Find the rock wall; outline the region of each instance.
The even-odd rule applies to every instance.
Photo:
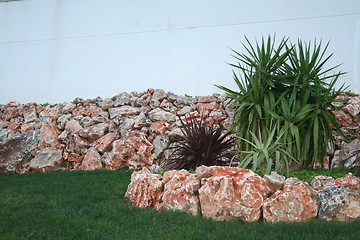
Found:
[[[149,89],[145,92],[122,93],[112,98],[87,100],[78,98],[71,102],[53,105],[32,103],[22,104],[15,102],[10,102],[0,106],[0,174],[17,173],[25,173],[35,171],[79,170],[136,168],[149,167],[154,164],[159,164],[169,153],[166,148],[181,138],[180,123],[177,115],[184,119],[191,115],[205,118],[207,125],[219,124],[227,128],[231,125],[233,111],[225,106],[229,99],[224,95],[214,94],[210,96],[195,97],[181,96],[159,89]],[[341,96],[348,99],[350,104],[341,111],[335,113],[339,121],[345,126],[344,130],[351,141],[347,144],[341,137],[336,135],[336,147],[329,152],[331,165],[335,167],[344,163],[348,167],[352,167],[355,163],[355,150],[359,149],[360,139],[359,125],[360,111],[360,96],[354,97]]]
[[[274,222],[302,222],[317,217],[324,220],[335,220],[348,222],[360,219],[360,182],[358,178],[349,174],[342,178],[335,179],[325,176],[317,176],[310,185],[295,178],[286,178],[273,172],[269,175],[265,175],[263,178],[249,170],[240,168],[215,166],[209,167],[201,166],[196,169],[196,173],[190,173],[185,170],[178,171],[174,170],[167,172],[163,175],[152,173],[146,168],[132,174],[130,183],[124,196],[135,205],[144,208],[153,208],[157,210],[175,210],[221,221],[228,220],[238,220],[248,222],[263,221]]]

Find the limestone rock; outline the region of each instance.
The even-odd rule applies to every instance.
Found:
[[[148,113],[148,117],[153,121],[159,121],[174,122],[176,119],[176,115],[166,111],[160,108],[156,108]]]
[[[143,168],[140,172],[133,172],[131,176],[131,181],[129,185],[125,194],[125,197],[131,201],[135,205],[142,208],[146,208],[150,207],[158,210],[162,210],[163,208],[162,198],[164,185],[162,181],[162,177],[157,174],[151,174],[147,168]]]
[[[79,131],[78,135],[86,139],[91,142],[95,141],[96,140],[105,135],[106,131],[108,130],[109,126],[107,123],[100,123],[83,129]]]
[[[360,112],[360,96],[357,96],[350,98],[347,105],[343,108],[343,110],[349,113],[352,117],[356,117]]]
[[[56,148],[60,146],[60,143],[58,138],[61,133],[59,129],[57,127],[54,122],[43,122],[41,125],[39,139],[39,146],[38,144],[39,149],[40,149],[48,147],[56,147]]]
[[[28,105],[30,106],[26,106],[26,108],[24,110],[24,118],[26,123],[35,121],[37,118],[36,106],[34,105]]]
[[[39,170],[44,171],[49,169],[62,162],[63,159],[62,154],[62,150],[56,149],[58,148],[48,147],[50,148],[45,148],[40,150],[32,160],[30,161],[28,165],[30,169]]]
[[[154,89],[154,91],[153,91],[151,100],[154,101],[161,101],[167,97],[167,95],[165,91],[161,89]]]
[[[108,109],[110,115],[110,119],[113,119],[119,116],[123,116],[136,115],[140,113],[140,109],[136,107],[128,106],[121,106],[123,107],[112,108]]]
[[[84,128],[80,125],[79,121],[78,121],[74,119],[70,120],[65,124],[65,130],[66,130],[71,133],[74,134],[78,133],[79,131],[83,129]]]
[[[125,119],[122,124],[121,124],[119,128],[119,133],[120,131],[121,136],[125,136],[127,133],[133,129],[135,122],[135,120],[131,118],[125,118]]]
[[[360,150],[360,139],[355,139],[349,143],[346,143],[342,146],[341,150],[336,150],[333,159],[332,158],[331,168],[335,168],[343,165],[344,167],[349,168],[360,166],[360,161],[359,156],[360,155],[355,153]]]
[[[341,110],[337,111],[333,111],[333,112],[338,123],[339,123],[343,126],[350,126],[352,122],[352,120],[351,116],[350,116]]]
[[[285,181],[285,177],[273,171],[272,171],[270,175],[264,175],[263,179],[264,178],[267,184],[271,191],[271,193],[275,193],[276,191],[281,190],[283,186]]]
[[[256,174],[249,170],[227,167],[210,167],[209,169],[212,177],[201,179],[201,187],[199,190],[199,197],[203,216],[221,221],[226,220],[238,219],[243,221],[250,222],[258,221],[261,216],[261,209],[264,200],[270,192],[265,180]]]
[[[182,170],[174,172],[165,172],[164,177],[165,186],[163,195],[162,199],[164,206],[165,210],[175,210],[196,215],[200,215],[199,200],[197,196],[197,192],[200,187],[200,181],[196,178],[194,174],[191,174],[185,170]],[[166,176],[171,174],[171,177]],[[165,178],[169,178],[166,180],[165,182]]]
[[[169,129],[169,126],[170,124],[164,121],[156,121],[151,124],[151,128],[155,134],[160,135],[164,135],[166,131],[170,130]]]
[[[112,143],[120,136],[116,133],[109,133],[101,137],[97,140],[91,144],[98,152],[103,153],[111,150],[112,146]]]
[[[120,159],[126,162],[130,168],[137,168],[145,166],[151,166],[152,164],[151,153],[153,149],[153,145],[147,140],[144,134],[136,132],[130,132],[125,136],[120,139],[113,142],[113,146],[112,153],[116,155]]]
[[[334,181],[335,185],[342,186],[352,189],[356,190],[360,190],[360,179],[355,176],[354,176],[350,173],[348,173],[345,177],[339,178]]]
[[[360,195],[359,191],[349,189],[343,186],[329,186],[320,190],[318,193],[320,203],[319,204],[319,211],[318,218],[326,220],[334,220],[350,222],[351,221],[360,219]]]
[[[114,97],[113,106],[116,107],[122,106],[130,104],[130,95],[128,93],[124,92]]]
[[[263,216],[266,221],[275,222],[295,222],[306,221],[317,216],[318,207],[316,191],[312,187],[305,183],[295,178],[290,178],[285,180],[283,190],[277,192],[268,198],[264,201],[263,210]]]
[[[159,158],[166,148],[169,146],[170,142],[169,138],[166,136],[156,136],[153,142],[154,149],[153,150],[153,151],[157,158]]]
[[[101,161],[101,157],[99,153],[97,152],[95,148],[92,147],[87,150],[83,160],[81,164],[79,169],[82,170],[92,170],[101,169],[102,167]]]
[[[22,134],[14,138],[8,138],[2,142],[0,140],[0,175],[4,174],[15,173],[15,172],[20,173],[23,165],[33,158],[31,153],[37,145],[39,140],[38,137],[40,132],[32,130],[26,133],[27,134]]]
[[[330,186],[335,185],[335,181],[332,177],[324,176],[317,176],[312,180],[311,184],[316,191],[318,191],[326,187]]]

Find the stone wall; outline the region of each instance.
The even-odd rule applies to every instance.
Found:
[[[265,175],[263,178],[249,170],[240,168],[215,166],[209,167],[201,166],[196,169],[196,173],[192,174],[185,170],[178,171],[174,170],[167,172],[163,175],[152,173],[146,168],[132,174],[130,183],[124,196],[135,205],[144,208],[153,208],[157,210],[168,210],[179,211],[220,221],[229,220],[238,220],[248,222],[253,222],[262,220],[270,222],[297,222],[306,221],[317,217],[323,220],[335,220],[348,222],[360,219],[360,191],[359,179],[350,173],[343,177],[335,180],[331,177],[323,176],[315,177],[310,185],[295,178],[286,178],[273,172],[269,175]]]
[[[225,106],[229,99],[224,95],[217,94],[199,97],[180,96],[158,89],[149,89],[145,92],[122,93],[112,98],[87,100],[78,98],[71,102],[53,105],[32,103],[22,104],[15,102],[10,102],[0,106],[0,174],[15,173],[25,173],[35,171],[79,170],[136,168],[149,167],[154,164],[159,164],[169,153],[166,147],[181,139],[180,122],[177,115],[184,119],[191,115],[205,118],[207,125],[218,124],[228,128],[231,123],[233,112]],[[350,98],[343,95],[343,98],[349,98],[350,104],[336,115],[340,122],[346,126],[345,131],[351,141],[347,144],[341,137],[336,135],[336,148],[329,152],[333,166],[337,166],[345,159],[352,155],[355,149],[360,149],[359,124],[360,101],[358,96]],[[354,156],[346,166],[353,167]]]

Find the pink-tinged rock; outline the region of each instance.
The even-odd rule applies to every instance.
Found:
[[[163,205],[162,200],[164,184],[160,175],[156,174],[151,174],[147,168],[143,168],[141,171],[132,173],[131,177],[131,181],[129,185],[125,194],[125,197],[129,200],[135,205],[142,208],[153,208],[157,210],[163,210]]]
[[[133,127],[137,129],[140,129],[148,123],[151,122],[148,118],[147,119],[145,113],[141,112],[137,117],[135,117],[134,121],[134,125]]]
[[[82,137],[92,142],[96,140],[105,135],[106,131],[108,130],[109,126],[107,123],[100,123],[80,130],[78,134]]]
[[[352,124],[352,120],[351,116],[347,114],[341,110],[337,111],[333,111],[334,114],[337,121],[337,122],[343,126],[350,126]]]
[[[12,131],[21,129],[21,127],[22,123],[18,122],[12,122],[8,125],[7,129],[12,130]]]
[[[219,104],[215,102],[210,102],[212,103],[197,103],[196,105],[197,109],[202,117],[204,118],[209,116],[210,112],[216,109],[219,109],[220,105]]]
[[[108,109],[110,115],[110,119],[113,119],[119,116],[123,116],[136,115],[140,113],[140,108],[128,106],[120,106],[122,107],[112,108]]]
[[[212,96],[200,96],[195,98],[196,103],[208,103],[215,102],[216,100],[216,98]]]
[[[44,171],[48,170],[56,165],[61,163],[63,160],[62,154],[62,150],[56,148],[50,147],[49,148],[45,148],[38,151],[36,155],[28,164],[29,168],[32,169],[37,170]]]
[[[171,101],[170,103],[167,99],[165,99],[161,102],[160,106],[161,108],[167,111],[170,111],[172,107]]]
[[[113,102],[112,99],[109,98],[105,98],[107,99],[104,99],[97,104],[104,110],[107,110],[113,106]]]
[[[35,121],[37,119],[37,115],[36,108],[34,105],[28,105],[30,106],[26,106],[24,110],[24,118],[26,123]]]
[[[204,121],[205,125],[208,127],[213,126],[215,124],[215,120],[213,118],[209,117],[207,117]]]
[[[11,101],[9,102],[4,106],[9,107],[19,107],[20,105],[21,104],[15,101]]]
[[[219,110],[212,110],[214,111],[210,112],[209,117],[213,118],[216,123],[219,123],[227,118],[227,115],[225,111],[221,109],[217,109]]]
[[[333,220],[349,222],[360,219],[360,192],[343,186],[334,186],[329,186],[322,189],[318,191],[319,201],[319,209],[318,218],[324,220],[330,221]]]
[[[74,142],[77,146],[81,148],[85,148],[91,145],[91,142],[90,142],[86,139],[83,138],[77,134],[74,134],[73,136]]]
[[[27,133],[29,131],[34,129],[34,124],[36,123],[32,122],[28,122],[30,123],[25,123],[21,125],[21,133]]]
[[[348,143],[341,144],[341,149],[337,150],[335,150],[333,158],[331,164],[331,168],[335,168],[343,165],[343,166],[347,168],[351,168],[359,166],[359,164],[357,158],[358,155],[357,152],[360,148],[360,139],[355,139]]]
[[[263,206],[263,216],[266,221],[275,222],[301,222],[306,221],[317,216],[318,206],[317,192],[308,184],[301,181],[295,178],[290,178],[285,180],[283,190],[277,192],[270,197],[265,200]]]
[[[84,128],[80,125],[79,121],[78,121],[74,119],[69,120],[71,121],[66,122],[65,126],[65,130],[66,130],[71,133],[74,134],[76,134]]]
[[[185,170],[175,171],[175,173],[167,171],[164,175],[164,180],[165,184],[164,191],[162,199],[164,206],[165,210],[175,210],[196,215],[200,215],[199,200],[197,196],[197,192],[200,187],[200,181],[196,178],[194,174],[191,174]],[[166,175],[171,175],[170,177]]]
[[[5,128],[7,128],[10,123],[11,122],[0,120],[0,130],[1,130]]]
[[[227,167],[210,167],[209,171],[212,177],[201,179],[201,187],[199,190],[199,197],[203,216],[222,221],[236,219],[248,222],[258,221],[261,216],[261,209],[264,200],[270,192],[265,180],[249,170]],[[207,170],[202,169],[203,172]]]
[[[79,168],[81,170],[94,170],[101,169],[102,167],[101,158],[100,154],[96,151],[96,149],[91,147],[87,150],[83,160]]]
[[[179,141],[183,139],[183,134],[180,129],[181,128],[176,127],[174,128],[167,134],[170,140],[170,141],[175,142]]]
[[[120,136],[116,133],[109,133],[101,137],[97,140],[91,144],[98,152],[102,153],[110,151],[112,147],[112,143]]]
[[[43,122],[41,125],[40,131],[38,148],[40,149],[48,147],[59,147],[60,143],[58,138],[61,133],[59,129],[57,127],[54,122]]]
[[[135,106],[147,106],[149,105],[151,101],[151,97],[153,97],[149,94],[145,94],[135,100]]]
[[[84,106],[86,107],[80,106],[73,110],[73,116],[81,116],[79,115],[93,117],[97,116],[101,115],[99,116],[107,117],[108,114],[102,110],[103,109],[99,107],[94,105],[89,105],[91,106]]]
[[[76,107],[76,104],[75,103],[71,103],[65,102],[64,104],[63,102],[62,113],[64,114],[68,114],[72,112]]]
[[[110,170],[115,170],[120,169],[127,168],[127,163],[124,159],[120,158],[118,154],[111,152],[106,152],[104,155],[103,162],[105,165],[105,169]]]
[[[160,89],[154,89],[154,92],[153,90],[151,101],[160,101],[166,98],[167,96],[166,92],[164,90]]]
[[[70,162],[79,162],[79,163],[83,161],[83,156],[80,155],[75,153],[71,153],[67,156],[66,160]]]
[[[264,178],[267,184],[271,191],[271,194],[275,193],[276,191],[281,190],[283,186],[285,181],[285,177],[273,171],[272,171],[270,175],[264,175],[263,179]]]
[[[346,105],[343,109],[344,111],[348,113],[353,117],[357,116],[360,112],[360,96],[356,96],[349,99],[348,105]]]
[[[159,121],[174,122],[176,119],[176,115],[164,110],[160,108],[156,108],[148,113],[148,117],[153,121]]]
[[[5,109],[3,113],[4,120],[8,121],[9,120],[13,118],[19,117],[20,116],[19,114],[19,110],[17,108],[13,107],[9,107],[5,108]]]
[[[357,190],[359,190],[360,188],[359,184],[360,182],[359,178],[356,178],[358,177],[352,175],[352,173],[348,173],[345,177],[339,178],[335,180],[335,185],[342,186],[352,189]]]
[[[112,153],[117,155],[116,156],[124,161],[128,164],[129,168],[138,168],[150,166],[153,164],[153,160],[151,158],[153,147],[153,145],[149,142],[144,134],[137,132],[131,132],[120,139],[113,142],[113,146]]]
[[[170,124],[164,121],[156,121],[151,124],[151,129],[158,135],[164,135],[166,131],[170,130],[169,129],[169,126]]]
[[[335,181],[332,177],[324,176],[317,176],[312,180],[311,184],[316,191],[318,191],[326,187],[330,186],[335,185]]]
[[[61,111],[62,113],[62,109],[61,105],[57,105],[53,107],[49,106],[46,106],[39,114],[40,117],[49,118],[53,120],[54,121],[56,121],[60,115]]]

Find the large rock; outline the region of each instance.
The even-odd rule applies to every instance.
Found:
[[[324,176],[317,176],[312,180],[311,184],[316,191],[318,191],[326,187],[335,185],[335,181],[332,177]]]
[[[54,122],[43,122],[41,125],[39,139],[39,146],[38,144],[39,149],[45,148],[48,147],[54,147],[56,148],[60,146],[60,143],[58,138],[61,133],[61,131],[59,130]]]
[[[116,133],[109,133],[101,137],[97,140],[91,144],[95,149],[101,153],[103,153],[111,150],[112,146],[112,143],[120,136]]]
[[[95,148],[92,147],[87,150],[83,160],[79,168],[81,170],[93,170],[100,169],[102,168],[101,157],[99,153],[97,152]]]
[[[174,122],[176,119],[176,115],[166,111],[160,108],[156,108],[148,113],[148,117],[153,121],[159,121]]]
[[[48,170],[56,165],[62,164],[61,163],[63,159],[62,154],[62,150],[57,149],[52,147],[48,147],[50,148],[45,148],[38,151],[36,155],[28,164],[29,168],[35,170],[45,171]]]
[[[360,112],[360,96],[357,96],[350,98],[347,105],[343,108],[343,110],[349,113],[352,117],[356,117]]]
[[[23,165],[33,158],[32,152],[38,144],[39,138],[38,140],[39,132],[37,131],[30,131],[25,134],[21,134],[21,135],[14,138],[7,139],[2,144],[0,140],[0,175],[12,173],[23,173]]]
[[[342,166],[342,165],[347,168],[351,168],[355,167],[360,166],[360,157],[358,152],[360,149],[360,139],[355,139],[349,143],[345,143],[340,150],[336,150],[333,158],[331,164],[331,168],[336,168]]]
[[[150,166],[153,164],[153,160],[151,158],[151,154],[153,149],[153,145],[149,142],[144,134],[137,132],[131,132],[120,139],[113,142],[113,148],[111,152],[114,156],[115,154],[118,158],[127,163],[130,168],[137,168]]]
[[[197,192],[200,187],[200,180],[198,180],[194,174],[191,174],[185,170],[178,171],[174,170],[173,171],[169,171],[164,174],[164,181],[165,185],[162,199],[165,209],[170,210],[175,210],[196,215],[200,215],[200,209],[198,196]]]
[[[317,216],[318,205],[316,191],[308,184],[301,181],[295,178],[290,178],[285,180],[283,190],[277,192],[270,197],[265,200],[263,207],[263,216],[266,221],[275,222],[295,222],[306,221]]]
[[[201,187],[199,190],[199,195],[201,206],[202,215],[206,217],[221,221],[226,220],[238,219],[244,221],[251,222],[258,221],[261,216],[261,209],[264,200],[270,192],[265,180],[256,174],[249,170],[229,167],[211,167],[207,170],[201,169],[202,172],[210,172],[211,177],[201,179]]]
[[[110,119],[113,119],[119,116],[123,116],[136,115],[140,113],[140,108],[129,106],[120,106],[122,107],[112,108],[108,109],[110,115]]]
[[[349,189],[343,186],[328,186],[319,191],[318,194],[320,203],[319,206],[319,211],[318,218],[326,220],[332,220],[345,221],[347,222],[360,219],[360,195],[359,191]]]
[[[162,200],[164,184],[160,175],[156,174],[152,174],[147,168],[143,168],[140,172],[133,172],[131,176],[131,181],[125,194],[125,197],[131,201],[135,205],[142,208],[146,208],[150,207],[159,210],[163,210],[163,205]]]
[[[281,190],[283,186],[285,181],[285,177],[273,171],[272,171],[270,175],[264,175],[264,177],[263,177],[266,181],[267,184],[270,189],[272,194],[279,190]]]
[[[339,178],[334,181],[334,184],[339,186],[343,186],[348,188],[356,190],[360,190],[360,179],[355,176],[352,175],[352,173],[348,173],[345,177]]]
[[[105,135],[106,131],[108,130],[109,126],[107,123],[100,123],[89,127],[87,127],[79,131],[78,135],[84,138],[91,142],[95,141],[96,140]]]

